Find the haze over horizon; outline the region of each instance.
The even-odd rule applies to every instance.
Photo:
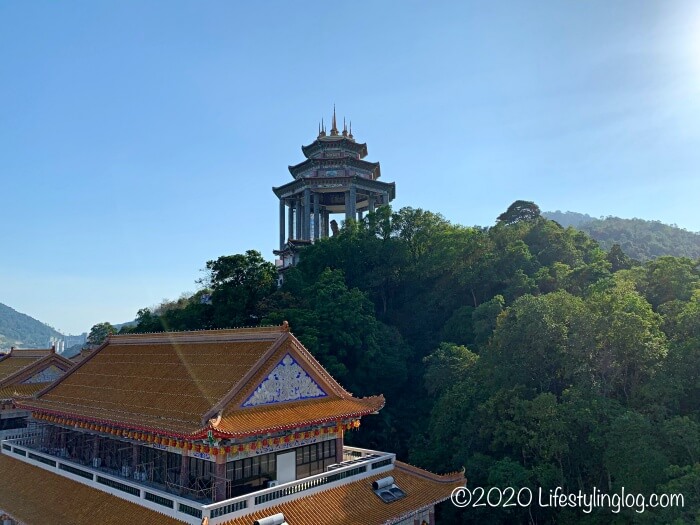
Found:
[[[0,97],[0,187],[4,216],[0,226],[5,256],[0,260],[0,302],[69,333],[80,333],[99,321],[124,322],[134,318],[137,310],[194,289],[207,260],[255,248],[271,261],[278,234],[277,199],[270,189],[291,180],[286,167],[303,159],[299,146],[314,141],[320,119],[329,119],[335,102],[339,117],[351,119],[356,140],[368,143],[368,160],[382,162],[382,180],[397,182],[396,208],[411,206],[441,213],[455,224],[488,225],[516,199],[534,200],[542,210],[574,211],[599,216],[639,217],[700,231],[697,197],[700,188],[700,4],[690,1],[624,1],[619,2],[547,3],[360,3],[352,5],[270,2],[264,6],[209,2],[203,5],[183,2],[0,3]]]

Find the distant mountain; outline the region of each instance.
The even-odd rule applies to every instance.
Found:
[[[569,211],[563,212],[558,210],[554,212],[543,212],[542,215],[551,220],[555,221],[565,228],[570,226],[576,228],[588,222],[595,220],[595,218],[587,214]]]
[[[610,249],[613,244],[619,244],[623,251],[629,256],[643,262],[660,256],[667,255],[696,259],[700,258],[700,233],[694,233],[673,225],[668,225],[660,222],[640,219],[624,219],[616,217],[609,217],[602,219],[596,219],[586,214],[556,211],[542,213],[546,217],[555,221],[565,227],[571,226],[585,232],[600,243],[604,249]]]
[[[65,341],[65,347],[84,343],[86,333],[79,336],[67,336],[45,324],[4,304],[0,303],[0,351],[7,350],[12,346],[23,348],[48,348],[51,340]]]

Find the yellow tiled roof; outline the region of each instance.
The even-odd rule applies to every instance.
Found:
[[[461,472],[445,476],[439,476],[397,461],[394,470],[350,483],[288,502],[229,521],[224,525],[251,525],[255,519],[259,519],[282,512],[288,525],[381,525],[440,502],[448,498],[455,487],[465,485],[465,478]],[[406,493],[406,497],[390,503],[383,502],[371,489],[371,482],[387,476],[394,477],[396,485]]]
[[[367,398],[356,398],[344,399],[334,398],[310,401],[309,400],[234,410],[230,411],[215,428],[232,435],[251,435],[256,433],[271,432],[297,427],[301,427],[340,419],[358,417],[378,411],[385,405],[384,396],[374,396]]]
[[[39,359],[41,357],[16,357],[10,354],[8,354],[0,359],[0,381],[29,366]]]
[[[361,416],[378,410],[385,404],[382,396],[363,399],[354,398],[338,384],[285,328],[271,328],[113,336],[37,399],[23,400],[20,404],[23,408],[94,422],[185,437],[204,435],[210,427],[222,435],[239,436],[261,434],[273,429],[281,429]],[[242,403],[288,352],[293,355],[328,395],[315,399],[278,403],[243,409]],[[216,425],[210,425],[209,420],[222,416]]]
[[[33,383],[29,384],[20,384],[12,385],[0,388],[0,399],[8,399],[26,397],[30,397],[47,387],[50,383]]]
[[[0,454],[0,508],[17,519],[29,525],[112,525],[135,524],[162,525],[178,525],[182,523],[162,514],[126,501],[111,495]]]

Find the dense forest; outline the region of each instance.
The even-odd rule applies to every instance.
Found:
[[[564,227],[571,226],[585,232],[598,241],[602,248],[609,249],[617,243],[626,254],[633,259],[645,262],[654,258],[666,255],[670,255],[678,257],[700,258],[700,233],[694,233],[673,225],[664,224],[658,221],[652,221],[640,219],[624,219],[616,217],[609,217],[598,219],[594,218],[589,215],[572,212],[544,212],[544,216],[557,222]]]
[[[383,393],[388,403],[379,415],[363,418],[363,431],[350,435],[355,444],[396,452],[400,458],[440,473],[465,467],[470,487],[561,487],[567,492],[599,490],[608,493],[684,493],[685,507],[636,512],[550,508],[456,509],[448,503],[439,508],[442,523],[682,524],[700,521],[700,268],[697,260],[667,256],[636,264],[617,244],[606,251],[587,234],[543,218],[535,204],[518,200],[488,228],[456,226],[438,214],[419,209],[382,207],[359,223],[351,221],[334,236],[304,249],[301,264],[285,273],[283,287],[277,288],[276,269],[253,250],[207,262],[201,291],[154,309],[140,309],[136,326],[121,329],[139,332],[273,324],[288,320],[294,333],[344,386],[358,396]]]

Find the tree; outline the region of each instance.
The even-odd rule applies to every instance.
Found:
[[[93,348],[101,345],[106,340],[109,335],[113,334],[117,331],[113,325],[108,322],[104,322],[93,325],[86,339],[86,348]]]
[[[517,200],[509,206],[505,212],[498,216],[497,221],[507,225],[515,224],[524,221],[532,221],[540,217],[541,214],[540,209],[535,203],[531,201]]]
[[[219,257],[206,263],[207,276],[199,282],[212,290],[211,300],[213,309],[213,326],[220,328],[240,326],[258,325],[262,317],[260,306],[261,301],[277,290],[277,273],[273,264],[264,260],[259,252],[249,249],[245,254],[240,254]]]

